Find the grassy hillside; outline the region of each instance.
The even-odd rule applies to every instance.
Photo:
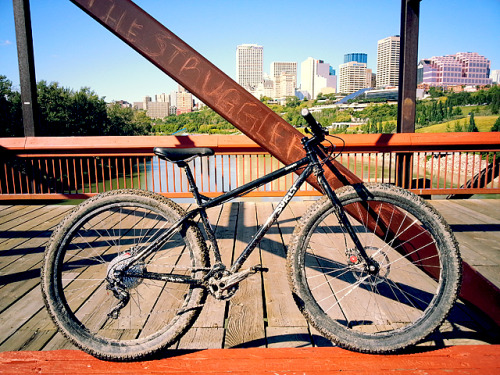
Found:
[[[443,133],[451,130],[453,133],[456,121],[462,126],[464,122],[464,118],[459,120],[455,120],[422,128],[416,130],[417,133]],[[489,116],[475,116],[474,119],[479,131],[484,132],[488,132],[491,128],[495,122],[498,117],[497,115]],[[449,129],[447,131],[447,124]],[[468,118],[467,121],[468,124]]]

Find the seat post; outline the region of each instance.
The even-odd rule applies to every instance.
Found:
[[[178,164],[177,165],[185,170],[185,172],[189,185],[189,190],[193,195],[198,205],[202,205],[202,198],[198,190],[194,177],[188,164],[184,161],[180,161],[176,163]]]

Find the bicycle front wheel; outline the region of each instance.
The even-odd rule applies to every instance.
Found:
[[[206,272],[208,265],[207,251],[198,228],[193,222],[188,221],[183,228],[156,251],[133,264],[126,275],[120,277],[120,287],[129,297],[121,308],[116,309],[120,302],[110,285],[109,277],[120,264],[153,242],[185,213],[175,202],[150,192],[135,190],[116,190],[93,197],[80,205],[62,221],[51,237],[46,250],[42,272],[42,291],[47,308],[53,320],[63,334],[78,347],[99,358],[115,360],[132,360],[152,354],[174,342],[190,327],[202,308],[206,295],[205,289],[188,282],[170,282],[142,277],[147,273],[179,275],[182,280],[201,279]]]
[[[368,256],[376,266],[376,270],[370,270],[363,261],[351,238],[345,233],[335,213],[336,208],[326,197],[313,204],[299,222],[293,236],[288,256],[289,279],[296,302],[310,323],[329,339],[346,348],[364,352],[389,352],[399,350],[416,343],[435,330],[445,318],[456,298],[460,282],[461,263],[457,243],[445,220],[429,205],[415,195],[402,189],[382,184],[365,185],[361,184],[340,189],[337,193],[342,206]]]

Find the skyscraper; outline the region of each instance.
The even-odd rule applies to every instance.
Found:
[[[310,99],[316,99],[318,94],[322,92],[329,91],[336,92],[337,82],[337,77],[334,70],[330,67],[330,65],[322,60],[316,60],[310,57],[301,63],[301,90]]]
[[[346,94],[350,94],[355,92],[361,89],[371,87],[371,77],[372,73],[371,69],[367,69],[367,64],[354,61],[351,61],[340,65],[339,70],[339,92]]]
[[[377,86],[383,87],[386,86],[398,86],[399,74],[400,46],[400,36],[391,36],[378,41],[377,54]]]
[[[255,44],[243,44],[237,46],[236,57],[236,79],[239,84],[248,90],[251,90],[263,82],[263,47]]]

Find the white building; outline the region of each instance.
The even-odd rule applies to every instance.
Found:
[[[297,85],[297,62],[272,62],[270,68],[271,74],[271,78],[274,82],[274,87],[275,91],[273,95],[274,98],[284,98],[288,96],[294,96]]]
[[[367,69],[367,64],[354,61],[351,61],[340,65],[339,70],[339,92],[346,94],[350,94],[356,92],[361,89],[371,87],[371,79],[372,73],[371,69]]]
[[[490,78],[492,79],[492,83],[495,83],[500,84],[500,70],[491,70],[490,73]]]
[[[377,52],[377,73],[376,82],[378,87],[393,86],[398,86],[399,76],[400,45],[400,36],[391,36],[378,41]]]
[[[337,82],[337,77],[334,70],[330,66],[330,65],[322,60],[316,60],[310,57],[301,63],[301,89],[308,98],[309,99],[316,99],[319,93],[326,91],[332,92],[330,91],[336,92]]]
[[[240,85],[248,90],[254,89],[263,82],[263,47],[255,44],[243,44],[237,46],[236,57],[236,80]]]

